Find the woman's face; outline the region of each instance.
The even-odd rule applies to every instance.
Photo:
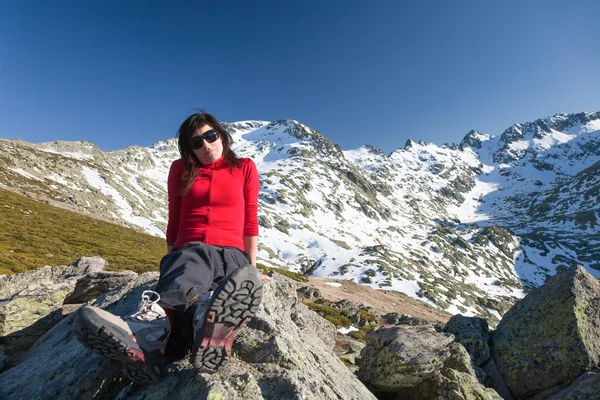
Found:
[[[201,148],[192,150],[202,164],[209,164],[214,162],[221,158],[223,154],[223,143],[220,134],[216,141],[209,144],[207,140],[203,140],[203,144]],[[199,136],[213,129],[208,125],[204,125],[193,133],[192,137]]]

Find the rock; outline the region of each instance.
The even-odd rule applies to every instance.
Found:
[[[376,314],[376,312],[374,308],[370,306],[366,306],[361,304],[361,306],[360,308],[365,311],[372,314]]]
[[[47,266],[23,273],[0,277],[0,339],[10,359],[14,361],[47,331],[62,319],[61,307],[65,298],[74,290],[78,278],[85,274],[94,272],[99,273],[108,263],[99,257],[85,257],[77,260],[69,266],[60,266],[53,268]]]
[[[54,267],[46,266],[33,270],[18,274],[0,276],[0,299],[4,299],[29,287],[32,285],[41,284],[48,282],[56,283],[71,280],[70,278],[78,278],[88,273],[104,271],[108,263],[100,257],[82,257],[68,266],[62,266]],[[69,284],[75,284],[75,280]]]
[[[61,270],[57,270],[57,274],[62,274],[64,279],[67,279],[71,277],[77,277],[82,276],[88,274],[100,272],[105,270],[109,263],[100,257],[82,257],[74,262],[65,269],[67,270],[63,273]]]
[[[435,390],[431,392],[435,397],[428,397],[423,390],[412,389],[413,393],[412,397],[404,397],[401,393],[396,399],[402,399],[404,398],[417,400],[426,399],[446,399],[461,400],[466,399],[489,400],[504,400],[492,389],[486,388],[479,383],[476,378],[469,374],[459,372],[455,370],[444,368],[438,383],[434,381],[435,385],[432,386]]]
[[[413,317],[409,315],[396,313],[388,313],[383,316],[384,320],[389,324],[398,325],[409,325],[413,326],[422,325],[431,325],[432,322],[419,318]]]
[[[22,330],[41,320],[56,310],[60,308],[64,299],[72,290],[75,282],[60,282],[56,283],[45,280],[31,283],[28,287],[13,293],[11,296],[0,299],[0,336],[4,337]]]
[[[401,316],[401,314],[397,313],[390,313],[383,315],[383,317],[382,317],[387,324],[394,325],[398,325],[398,322]]]
[[[358,374],[359,378],[382,391],[395,392],[398,388],[416,386],[424,379],[438,372],[441,365],[449,355],[447,347],[453,340],[452,335],[439,334],[430,326],[420,326],[414,327],[401,325],[397,327],[385,326],[371,330],[366,336],[366,346],[361,353],[361,364]]]
[[[482,366],[490,358],[489,339],[489,328],[486,320],[482,318],[470,317],[466,317],[459,314],[453,316],[444,327],[443,332],[454,334],[455,341],[462,344],[467,350],[470,355],[474,365],[478,367]]]
[[[453,335],[436,332],[432,326],[412,326],[403,325],[395,327],[386,326],[367,333],[367,343],[362,352],[358,375],[380,398],[390,398],[390,393],[396,394],[396,399],[416,400],[445,398],[450,399],[502,399],[494,390],[483,387],[476,379],[469,355],[462,345],[453,341]]]
[[[541,287],[531,292],[508,311],[501,320],[494,335],[492,351],[498,370],[502,375],[515,398],[521,399],[533,396],[537,393],[561,384],[568,384],[600,362],[600,282],[581,267],[561,271],[551,278]]]
[[[580,400],[600,400],[600,374],[598,373],[589,372],[582,375],[569,386],[552,397],[548,398],[548,400],[563,400],[567,399]]]
[[[504,379],[498,370],[493,357],[490,357],[487,362],[482,368],[484,373],[485,373],[484,384],[487,387],[492,388],[505,400],[514,400],[514,398]]]
[[[63,318],[70,314],[74,312],[81,307],[85,305],[85,303],[82,303],[78,304],[64,304],[62,308],[61,309],[61,313],[63,317]]]
[[[336,335],[336,341],[334,351],[336,355],[343,361],[350,370],[354,373],[358,370],[358,363],[361,350],[365,347],[365,344],[346,335]]]
[[[44,278],[37,281],[33,279],[35,273],[27,273],[29,280],[26,287],[24,281],[13,280],[5,281],[5,285],[2,289],[4,293],[13,292],[0,300],[0,342],[11,362],[18,360],[19,356],[30,348],[33,343],[62,319],[60,311],[64,298],[71,292],[75,285],[75,281],[68,281],[56,282],[52,279]],[[40,271],[42,276],[48,276],[48,270]]]
[[[349,316],[356,314],[361,307],[356,303],[352,301],[345,299],[343,299],[332,304],[331,306],[340,310],[341,314],[348,317]]]
[[[0,398],[7,400],[31,398],[83,399],[88,398],[151,399],[196,399],[200,398],[219,399],[312,399],[337,398],[362,400],[375,398],[332,351],[335,327],[299,302],[296,296],[296,283],[275,272],[271,281],[265,283],[263,302],[256,316],[236,338],[229,363],[217,374],[197,374],[187,359],[169,365],[169,372],[163,381],[148,387],[134,386],[121,376],[119,364],[104,360],[81,346],[72,333],[73,315],[69,315],[41,338],[33,349],[15,366],[0,375]],[[97,298],[96,304],[118,315],[125,315],[134,311],[143,290],[151,289],[157,283],[158,273],[145,273]]]
[[[322,297],[320,292],[319,289],[308,286],[304,286],[297,290],[303,296],[309,299],[311,302],[318,298]]]
[[[64,299],[64,304],[70,304],[85,303],[96,298],[101,294],[109,291],[118,286],[136,278],[138,274],[132,271],[121,271],[117,272],[109,271],[101,271],[87,274],[78,279],[73,292]]]

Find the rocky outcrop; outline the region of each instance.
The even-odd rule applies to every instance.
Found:
[[[48,266],[24,273],[7,276],[0,276],[0,351],[4,351],[10,360],[16,360],[15,356],[21,353],[28,348],[40,337],[62,319],[61,310],[64,299],[72,293],[76,286],[79,278],[86,275],[102,273],[107,274],[119,274],[114,272],[102,272],[107,265],[106,261],[98,257],[84,257],[67,266],[61,266],[53,268]],[[115,286],[106,285],[106,291]]]
[[[358,376],[377,393],[394,393],[397,399],[429,399],[438,398],[461,399],[466,398],[493,399],[502,399],[493,389],[487,389],[477,381],[471,363],[470,357],[462,345],[454,341],[454,337],[449,334],[439,333],[431,326],[402,326],[377,328],[367,334],[367,344],[361,353],[361,358]]]
[[[391,392],[403,387],[413,387],[417,385],[425,378],[438,372],[440,365],[450,355],[446,348],[454,340],[451,335],[438,334],[431,326],[400,326],[396,327],[388,327],[372,330],[366,337],[367,345],[361,353],[361,360],[358,375],[361,379],[377,389],[383,391]],[[440,362],[440,354],[443,354]]]
[[[504,316],[496,331],[488,332],[487,322],[479,318],[454,316],[440,333],[432,324],[379,326],[366,335],[366,345],[347,337],[336,339],[336,327],[303,304],[297,298],[298,283],[276,273],[265,285],[263,302],[256,316],[236,338],[229,364],[215,375],[197,374],[187,360],[171,363],[165,380],[148,387],[139,387],[122,378],[119,365],[103,359],[81,346],[72,333],[72,311],[79,305],[31,300],[57,287],[71,292],[59,298],[82,302],[110,285],[115,287],[89,301],[118,315],[125,315],[134,311],[143,291],[154,287],[159,274],[108,273],[102,270],[107,264],[101,259],[80,259],[69,267],[45,268],[24,274],[0,278],[1,303],[5,307],[29,300],[31,311],[16,311],[12,321],[17,321],[19,312],[27,316],[29,325],[0,337],[5,349],[7,340],[39,326],[38,335],[43,334],[32,347],[21,346],[8,363],[0,347],[0,379],[0,398],[7,400],[29,398],[89,399],[94,398],[143,399],[194,398],[283,399],[291,398],[314,399],[393,399],[397,400],[454,399],[556,400],[563,399],[598,400],[600,391],[600,282],[582,268],[564,270],[519,302]],[[355,304],[341,300],[338,311],[355,312]],[[359,313],[365,313],[365,305],[357,305]]]
[[[448,322],[442,331],[453,334],[456,341],[464,346],[471,357],[473,364],[477,366],[482,365],[490,358],[489,339],[489,329],[487,321],[482,318],[473,318],[460,315],[454,315]]]
[[[366,347],[362,350],[358,375],[374,392],[386,398],[405,399],[477,399],[500,398],[507,400],[533,400],[558,399],[600,400],[600,282],[583,268],[566,269],[549,279],[545,285],[531,292],[506,313],[495,331],[490,332],[485,319],[457,315],[451,318],[441,333],[436,333],[431,325],[409,326],[383,326],[368,333]]]
[[[555,386],[568,384],[598,365],[600,354],[600,282],[581,267],[574,269],[567,269],[550,278],[545,285],[530,293],[522,300],[517,303],[504,315],[493,336],[492,352],[498,369],[516,399],[524,399]]]
[[[590,372],[580,376],[580,377],[569,386],[555,395],[554,395],[547,400],[563,400],[567,399],[588,400],[595,400],[600,399],[600,374]]]
[[[296,296],[296,283],[275,273],[271,281],[266,283],[263,302],[255,318],[237,337],[233,349],[233,357],[222,371],[213,375],[197,374],[187,359],[169,365],[169,373],[163,381],[149,387],[137,387],[121,377],[119,365],[102,359],[79,344],[71,330],[73,315],[68,315],[42,337],[17,365],[0,374],[0,398],[6,400],[28,398],[90,399],[96,398],[143,399],[195,399],[199,398],[230,399],[285,399],[289,398],[318,399],[376,399],[333,352],[335,327],[299,302]],[[99,296],[95,304],[119,315],[133,313],[143,291],[153,287],[158,277],[158,273],[146,273],[128,281],[109,292]]]
[[[64,299],[64,304],[70,304],[85,303],[96,298],[100,295],[136,278],[138,274],[132,271],[100,271],[87,274],[77,280],[73,291]]]
[[[387,324],[394,325],[409,325],[413,326],[420,325],[428,325],[432,324],[432,322],[421,318],[413,317],[409,315],[396,313],[388,313],[383,316],[383,318]]]

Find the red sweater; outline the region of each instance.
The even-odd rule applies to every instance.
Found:
[[[202,242],[218,246],[232,246],[244,250],[242,236],[258,236],[258,206],[259,178],[255,164],[251,159],[241,158],[239,167],[231,169],[222,158],[211,164],[203,164],[199,170],[190,191],[182,198],[178,193],[180,179],[185,169],[184,160],[178,159],[172,163],[168,178],[169,215],[166,236],[167,243],[176,248],[191,242]]]

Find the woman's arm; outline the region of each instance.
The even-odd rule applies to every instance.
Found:
[[[258,233],[258,195],[260,187],[259,176],[256,166],[252,160],[247,159],[246,170],[244,185],[245,220],[244,222],[243,239],[244,251],[250,256],[252,265],[256,265]]]
[[[167,183],[168,205],[168,220],[166,234],[167,249],[169,254],[171,252],[173,245],[176,240],[179,227],[179,219],[181,202],[181,198],[179,195],[179,181],[183,172],[184,167],[181,159],[172,163],[169,173]]]
[[[244,251],[249,255],[251,260],[251,264],[256,266],[257,241],[258,236],[244,236],[243,239],[244,247]]]

